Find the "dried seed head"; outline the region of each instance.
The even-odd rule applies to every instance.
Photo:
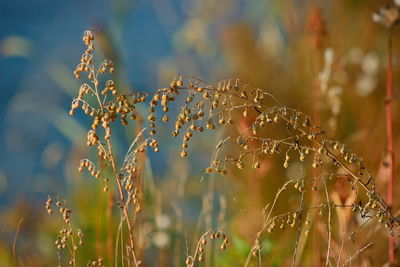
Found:
[[[384,26],[388,28],[390,28],[399,21],[399,17],[400,17],[398,8],[394,6],[386,5],[384,5],[384,6],[374,13],[372,17],[373,21]]]
[[[284,168],[288,168],[289,164],[288,161],[285,160],[283,166]]]
[[[260,168],[260,164],[258,161],[254,163],[253,168],[255,169],[259,169]]]
[[[243,169],[244,165],[243,162],[240,161],[236,163],[237,168],[239,169]]]

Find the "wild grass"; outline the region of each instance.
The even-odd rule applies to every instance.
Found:
[[[238,76],[250,77],[252,83],[239,78],[208,82],[191,75],[176,75],[162,88],[151,90],[125,89],[115,77],[120,68],[97,52],[95,32],[85,31],[83,37],[85,49],[73,73],[80,85],[71,104],[70,115],[85,115],[86,134],[78,138],[86,140],[85,154],[78,161],[72,176],[78,181],[71,196],[49,195],[45,205],[48,215],[45,220],[52,226],[41,231],[52,232],[54,245],[46,255],[56,254],[55,260],[45,260],[31,265],[52,264],[78,266],[338,266],[398,266],[400,221],[397,200],[396,122],[396,29],[399,19],[399,8],[394,5],[380,7],[373,16],[373,20],[387,29],[387,44],[384,52],[387,57],[387,67],[380,72],[361,66],[364,72],[360,80],[373,78],[383,73],[386,81],[386,91],[375,95],[381,98],[377,110],[368,111],[360,95],[369,93],[366,83],[358,82],[353,87],[361,88],[357,99],[342,88],[335,76],[339,73],[335,50],[329,47],[329,28],[320,9],[311,10],[307,26],[310,48],[306,54],[311,60],[299,60],[301,65],[289,67],[293,76],[310,74],[299,69],[308,63],[315,69],[302,107],[299,90],[293,89],[287,98],[279,90],[289,77],[277,75],[267,90],[251,78],[258,70],[254,64],[236,64]],[[378,138],[344,136],[342,128],[353,116],[361,120],[356,127],[362,128],[373,114],[385,110],[385,123],[375,122],[373,128],[382,133]],[[151,168],[159,159],[160,152],[168,155],[167,172],[164,179],[155,178]],[[12,247],[13,263],[18,266],[18,235],[23,224],[21,219],[15,234]],[[167,151],[169,142],[179,142],[179,151]],[[128,143],[121,142],[121,133],[127,133]],[[293,40],[293,52],[301,50]],[[90,176],[92,180],[84,180],[84,176]]]
[[[139,266],[145,263],[142,257],[146,252],[140,241],[140,219],[144,201],[146,177],[143,173],[147,150],[159,151],[161,146],[156,138],[158,121],[170,122],[169,107],[179,98],[185,99],[175,120],[171,136],[182,138],[180,157],[187,157],[189,144],[196,135],[204,131],[214,131],[220,127],[222,136],[217,144],[209,166],[205,168],[201,180],[208,179],[210,174],[226,176],[238,169],[260,169],[265,160],[274,156],[281,159],[281,168],[289,168],[291,164],[300,165],[302,176],[289,178],[277,192],[273,202],[264,209],[264,223],[257,233],[243,266],[248,266],[254,259],[260,267],[264,264],[261,249],[265,235],[288,231],[295,242],[293,250],[292,267],[301,263],[300,239],[307,239],[313,227],[320,228],[320,233],[325,235],[325,266],[345,265],[370,245],[360,248],[355,254],[342,258],[343,249],[348,239],[352,239],[368,225],[383,226],[390,235],[390,245],[398,235],[399,221],[384,198],[377,192],[374,178],[367,168],[362,157],[352,152],[346,145],[327,137],[325,130],[313,123],[312,118],[298,110],[283,105],[269,92],[238,79],[225,80],[212,84],[192,76],[175,76],[169,87],[147,92],[121,93],[114,81],[102,79],[116,72],[116,68],[109,59],[95,65],[95,38],[92,32],[86,31],[82,39],[87,47],[74,72],[77,79],[85,79],[71,105],[70,116],[80,109],[91,118],[92,123],[87,135],[87,147],[94,147],[98,156],[96,162],[89,159],[80,160],[79,172],[87,171],[104,186],[103,191],[117,198],[110,203],[110,208],[119,210],[120,220],[117,232],[112,234],[114,240],[109,242],[115,244],[114,257],[107,260],[110,264]],[[221,238],[220,250],[225,250],[229,242],[229,234],[226,230],[209,228],[201,235],[191,254],[187,248],[185,265],[193,266],[198,262],[204,262],[206,253],[214,253],[211,246],[206,247],[208,240]],[[79,237],[81,246],[83,233],[73,228],[70,219],[71,210],[58,201],[57,205],[67,227],[62,229],[56,243],[58,250],[69,249],[69,265],[78,266],[76,254],[78,249],[74,236]],[[122,126],[139,119],[139,128],[126,153],[116,153],[113,147],[113,130],[118,121]],[[347,209],[363,219],[363,223],[353,228],[350,233],[340,233],[335,229],[334,220],[340,221]],[[334,202],[331,197],[332,186],[338,179],[348,183],[354,196],[349,203]],[[291,186],[295,189],[297,209],[276,212],[275,208],[281,194]],[[333,236],[342,236],[340,251],[333,246]],[[136,106],[148,104],[148,115],[142,114]],[[88,262],[88,266],[103,266],[102,257],[97,260]],[[46,202],[47,213],[52,213],[52,198]],[[391,262],[395,261],[392,246],[388,248]],[[147,116],[147,123],[140,121]],[[207,266],[213,261],[208,258]],[[206,211],[206,216],[213,216]],[[319,213],[318,220],[314,213]],[[334,209],[337,213],[334,219]]]

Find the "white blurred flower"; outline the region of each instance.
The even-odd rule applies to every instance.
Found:
[[[366,96],[370,94],[375,88],[377,84],[377,82],[375,78],[370,75],[366,75],[363,75],[357,80],[356,85],[357,94],[360,96]]]
[[[168,234],[164,231],[159,231],[155,232],[152,238],[153,243],[156,247],[161,248],[163,248],[169,245],[170,241],[170,238]]]
[[[325,62],[323,70],[319,73],[320,89],[323,92],[321,93],[325,93],[328,87],[329,80],[331,75],[332,63],[333,65],[334,52],[332,48],[327,48],[324,53],[324,56]]]
[[[326,63],[324,64],[328,65],[332,65],[334,57],[334,50],[331,48],[327,48],[324,52],[324,58]]]
[[[377,13],[373,13],[372,18],[372,20],[376,23],[381,23],[382,21],[381,15]]]
[[[155,217],[156,224],[158,229],[165,229],[169,227],[171,223],[171,221],[168,215],[164,214],[160,214]]]
[[[378,72],[379,64],[379,58],[377,54],[373,52],[370,52],[364,56],[362,60],[361,65],[362,68],[365,73],[371,75],[376,74],[377,70]]]
[[[394,0],[394,4],[398,6],[400,6],[400,0]]]
[[[333,115],[337,116],[340,112],[341,106],[341,98],[340,98],[342,94],[342,87],[338,86],[334,86],[334,87],[329,88],[328,93],[328,101]]]

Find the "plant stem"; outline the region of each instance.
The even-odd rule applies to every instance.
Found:
[[[17,251],[16,253],[17,247],[17,241],[21,226],[24,220],[24,218],[21,218],[18,223],[18,224],[14,238],[12,249],[13,251],[13,266],[17,267]]]
[[[387,75],[386,94],[385,98],[386,116],[387,142],[387,152],[389,156],[388,163],[389,173],[387,191],[387,204],[390,209],[393,202],[393,193],[394,173],[394,169],[393,165],[394,161],[393,140],[393,132],[392,127],[393,123],[392,118],[392,72],[393,74],[392,65],[392,32],[389,28],[388,37],[388,58]],[[394,241],[393,237],[389,232],[388,241],[388,247],[389,259],[390,263],[394,263]]]
[[[112,145],[110,139],[107,139],[107,144],[109,152],[110,161],[114,172],[120,195],[121,206],[122,208],[123,214],[125,218],[128,229],[129,239],[131,252],[134,262],[135,266],[139,266],[136,257],[134,250],[134,242],[133,229],[131,225],[128,209],[125,199],[123,191],[123,187],[120,179],[118,173],[112,150]]]

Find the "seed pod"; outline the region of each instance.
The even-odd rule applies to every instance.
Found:
[[[255,169],[259,169],[260,168],[260,164],[258,161],[254,163],[253,168]]]
[[[284,161],[284,165],[283,163],[284,168],[288,168],[289,164],[288,161]]]
[[[243,166],[244,168],[243,162],[238,162],[236,165],[238,169],[243,169]]]
[[[202,254],[201,253],[198,257],[198,261],[200,262],[204,261],[204,258]]]

